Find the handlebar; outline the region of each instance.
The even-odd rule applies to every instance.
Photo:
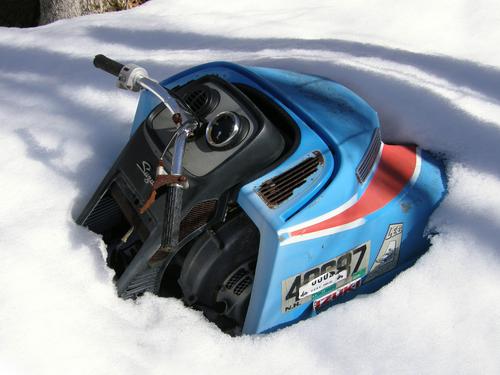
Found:
[[[124,65],[101,54],[95,56],[93,63],[95,67],[115,76],[118,77]]]
[[[168,253],[176,251],[178,246],[181,220],[182,206],[183,188],[175,185],[165,187],[165,201],[161,239],[160,250]]]
[[[100,54],[95,56],[93,63],[95,67],[115,76],[118,77],[118,87],[124,89],[133,91],[146,90],[161,100],[172,115],[172,119],[178,126],[172,158],[170,175],[182,177],[182,161],[187,139],[198,127],[198,123],[184,105],[180,106],[178,100],[170,94],[168,90],[156,81],[149,78],[146,70],[134,64],[124,65],[101,54]],[[189,185],[169,182],[165,189],[165,203],[160,250],[169,253],[178,250],[179,231],[181,219],[183,189]],[[154,202],[156,194],[155,185],[159,180],[158,171],[150,198],[140,211],[146,210]],[[160,158],[160,164],[168,148],[168,144]]]
[[[134,64],[122,64],[101,54],[95,56],[93,63],[95,67],[115,76],[118,77],[117,84],[119,88],[132,91],[139,91],[143,89],[148,91],[162,101],[167,108],[175,118],[179,120],[175,123],[180,125],[186,122],[194,122],[193,115],[187,110],[185,105],[179,106],[179,99],[174,98],[166,88],[153,79],[149,78],[147,71],[143,68]]]

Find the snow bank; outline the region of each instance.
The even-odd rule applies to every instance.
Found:
[[[500,52],[494,45],[500,34],[497,24],[500,6],[493,2],[420,1],[378,2],[279,1],[251,2],[193,1],[189,2],[153,0],[131,11],[78,18],[35,29],[0,29],[0,185],[2,207],[0,214],[0,374],[52,374],[280,373],[500,373],[500,322],[500,209],[500,115]],[[92,68],[92,57],[99,52],[120,60],[138,62],[148,67],[153,76],[164,77],[192,65],[211,60],[229,60],[245,64],[278,67],[326,76],[345,84],[368,100],[379,111],[385,141],[413,142],[446,156],[450,192],[430,223],[439,231],[429,252],[412,268],[377,293],[336,307],[314,318],[273,334],[260,337],[231,338],[221,333],[197,312],[184,308],[179,301],[146,296],[137,302],[119,300],[102,257],[103,245],[99,238],[72,222],[126,141],[137,97],[115,90],[113,79]]]

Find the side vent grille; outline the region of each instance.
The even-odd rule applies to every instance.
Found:
[[[226,291],[221,293],[231,293],[237,296],[248,293],[251,291],[253,284],[253,272],[249,268],[249,264],[247,263],[229,276],[229,280],[225,280],[224,289]]]
[[[195,205],[183,219],[181,222],[180,227],[179,239],[181,240],[193,232],[199,229],[208,223],[213,216],[214,216],[217,204],[217,200],[208,200],[199,203]]]
[[[209,113],[213,111],[220,101],[220,97],[219,93],[215,90],[205,85],[201,85],[196,87],[192,90],[187,93],[183,96],[184,101],[195,114],[200,117],[205,117]]]
[[[179,241],[181,241],[192,233],[206,225],[213,217],[216,211],[217,204],[217,200],[208,200],[200,202],[193,207],[186,216],[182,219],[179,230]],[[150,259],[151,262],[158,262],[164,259],[168,256],[168,253],[159,250]]]
[[[232,289],[236,284],[238,282],[245,276],[247,275],[248,271],[244,268],[240,268],[237,272],[232,275],[228,282],[226,282],[225,287],[228,289]]]
[[[234,294],[238,296],[240,296],[248,287],[252,285],[253,281],[253,279],[249,276],[248,276],[238,283],[234,289]]]
[[[315,151],[313,156],[306,159],[304,161],[287,171],[264,182],[259,188],[258,193],[268,207],[275,208],[287,199],[293,195],[294,190],[304,184],[307,180],[307,178],[317,171],[320,165],[323,164],[324,160],[320,152]]]
[[[84,221],[82,225],[87,227],[94,232],[98,233],[102,233],[105,229],[111,225],[120,221],[121,217],[121,212],[120,208],[116,202],[111,196],[108,192],[103,196],[92,210],[88,217]]]
[[[373,134],[372,139],[368,148],[366,152],[356,170],[356,176],[360,184],[364,182],[368,176],[373,166],[381,147],[381,141],[380,130],[377,128]]]

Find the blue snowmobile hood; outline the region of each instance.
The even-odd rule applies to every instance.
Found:
[[[348,158],[354,166],[360,161],[369,145],[375,129],[379,127],[378,114],[361,98],[345,87],[335,82],[322,77],[302,74],[284,70],[254,67],[249,69],[269,82],[275,89],[277,94],[284,103],[325,140],[328,145],[339,158]],[[341,152],[348,149],[349,153]]]
[[[446,192],[443,165],[428,153],[414,145],[395,145],[382,143],[377,113],[360,97],[342,85],[327,78],[271,68],[247,67],[225,62],[215,62],[194,67],[164,80],[160,84],[181,96],[183,88],[212,80],[223,82],[228,92],[233,90],[248,107],[262,108],[262,117],[272,108],[286,113],[286,117],[273,116],[273,125],[285,134],[290,126],[294,134],[286,152],[268,170],[260,159],[253,164],[262,168],[261,173],[239,185],[225,181],[239,166],[209,176],[205,181],[223,181],[216,194],[195,196],[186,208],[186,218],[195,217],[190,208],[221,197],[230,188],[237,187],[237,194],[231,202],[255,226],[252,238],[258,238],[258,253],[253,274],[240,275],[239,264],[235,264],[234,273],[222,276],[239,275],[246,288],[251,284],[251,293],[244,319],[238,319],[239,329],[245,334],[269,332],[315,315],[328,307],[348,300],[359,294],[373,292],[393,279],[398,273],[412,265],[428,246],[424,233],[428,219]],[[159,100],[147,91],[142,90],[133,125],[131,141],[94,195],[80,221],[84,225],[88,217],[100,215],[100,202],[105,193],[112,187],[133,207],[141,207],[136,192],[151,183],[152,159],[154,152],[144,134],[160,110]],[[166,214],[160,211],[167,200],[164,194],[152,209],[156,209],[157,223],[149,224],[153,229],[117,284],[122,297],[146,290],[160,292],[164,268],[149,267],[149,262],[158,251],[160,244],[160,229]],[[205,296],[203,288],[193,285],[209,279],[209,273],[220,258],[221,242],[202,239],[189,250],[193,257],[184,261],[180,286],[186,298]],[[279,145],[274,143],[244,156],[264,156],[279,150]],[[137,179],[139,187],[130,192],[125,185],[129,175]],[[220,223],[207,223],[207,236],[212,236],[225,219],[220,219]],[[212,304],[226,302],[226,294],[217,294],[222,300],[210,300],[205,307],[211,313]],[[266,133],[259,139],[268,141],[276,138],[277,133]],[[147,219],[136,214],[135,219],[140,223]],[[219,108],[219,115],[228,110],[227,105]],[[207,129],[214,117],[207,117]],[[218,293],[218,287],[206,293]]]

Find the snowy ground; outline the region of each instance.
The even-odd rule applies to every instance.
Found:
[[[240,374],[465,373],[500,374],[500,166],[500,5],[492,1],[380,1],[255,1],[224,2],[210,1],[151,0],[145,6],[125,12],[84,17],[29,30],[0,28],[0,250],[0,374]],[[446,156],[450,193],[431,220],[439,232],[429,252],[415,265],[378,293],[333,308],[315,318],[263,337],[231,338],[221,333],[197,312],[184,308],[179,301],[146,296],[137,303],[119,300],[101,255],[103,246],[98,237],[72,222],[125,142],[137,97],[115,90],[113,79],[92,68],[91,60],[99,52],[125,62],[135,61],[148,67],[153,76],[164,77],[192,65],[212,60],[227,60],[246,64],[278,67],[326,76],[345,84],[368,100],[379,111],[385,141],[413,142]],[[366,311],[377,311],[382,320],[372,321]]]

